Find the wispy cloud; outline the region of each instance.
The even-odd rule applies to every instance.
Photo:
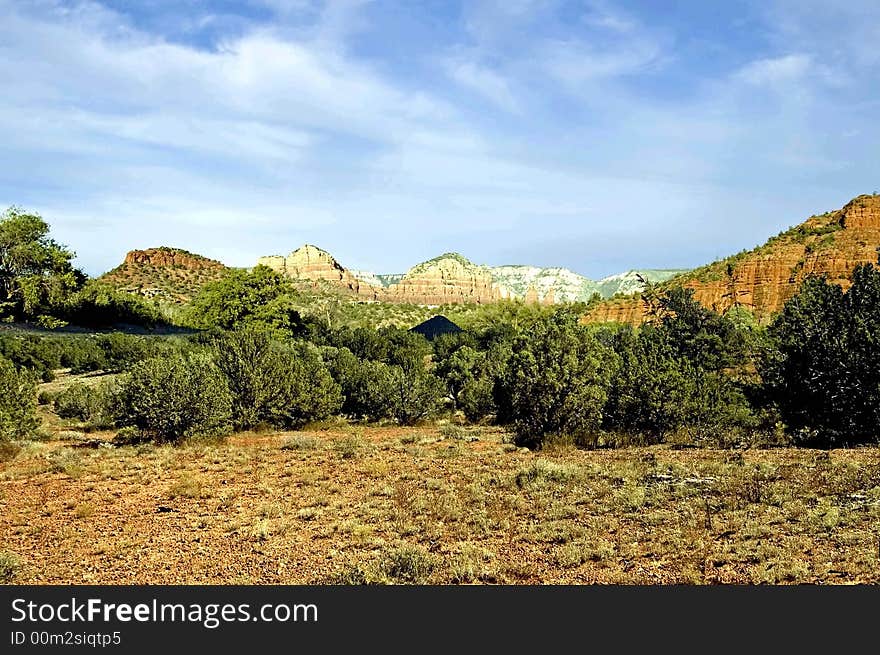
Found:
[[[735,77],[747,83],[755,85],[777,85],[803,79],[811,70],[812,58],[806,54],[790,54],[779,57],[759,59],[749,63],[736,73]]]
[[[0,139],[0,203],[20,203],[43,212],[92,273],[111,267],[128,248],[167,242],[247,265],[265,252],[289,249],[306,240],[320,242],[353,266],[383,270],[405,269],[415,259],[467,243],[478,260],[555,263],[601,277],[627,265],[663,265],[663,253],[679,248],[671,265],[699,264],[722,229],[733,250],[750,244],[807,214],[845,200],[880,175],[875,153],[880,137],[874,116],[880,97],[875,43],[880,16],[876,3],[854,0],[836,12],[787,0],[747,4],[748,31],[693,2],[672,15],[649,3],[627,11],[616,1],[498,0],[406,6],[382,1],[242,0],[209,10],[201,3],[112,3],[64,0],[23,3],[0,0]]]

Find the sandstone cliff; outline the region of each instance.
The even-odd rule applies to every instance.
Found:
[[[285,256],[271,256],[258,258],[258,265],[264,265],[292,279],[307,282],[314,288],[320,288],[327,284],[365,300],[374,300],[378,298],[379,289],[362,281],[341,265],[327,252],[315,246],[307,244]]]
[[[500,290],[495,286],[491,272],[484,267],[475,265],[460,255],[453,253],[447,253],[436,258],[418,265],[410,269],[399,282],[391,285],[385,290],[382,299],[391,302],[405,302],[419,304],[436,305],[454,303],[472,303],[483,304],[499,301],[502,297]]]
[[[154,297],[173,303],[187,303],[208,282],[219,279],[227,269],[222,263],[181,249],[164,247],[130,251],[121,265],[101,276],[100,280],[120,290],[141,295],[150,298]]]
[[[858,196],[840,210],[812,217],[805,222],[770,239],[766,244],[679,276],[667,284],[678,284],[694,290],[696,299],[706,306],[722,312],[735,305],[741,305],[752,311],[759,320],[766,320],[781,309],[786,301],[794,295],[804,279],[811,275],[826,275],[830,281],[847,286],[853,269],[862,263],[877,263],[880,240],[880,195]],[[612,321],[638,323],[644,320],[646,307],[640,298],[614,298],[595,307],[585,319],[592,322]]]

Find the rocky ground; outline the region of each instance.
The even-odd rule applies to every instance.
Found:
[[[26,446],[13,460],[0,464],[0,567],[14,583],[325,583],[329,582],[508,583],[875,583],[880,581],[878,546],[880,515],[880,449],[829,452],[787,449],[738,452],[647,447],[610,451],[555,450],[538,454],[517,449],[495,428],[426,427],[420,428],[332,426],[294,433],[238,434],[221,443],[112,448],[95,444],[112,436],[109,432],[85,436],[47,415],[51,439]]]

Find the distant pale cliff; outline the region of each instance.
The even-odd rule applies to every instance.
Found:
[[[259,258],[257,264],[266,266],[292,279],[305,280],[318,284],[323,282],[332,284],[360,298],[371,300],[377,300],[379,289],[359,279],[340,264],[327,252],[315,246],[307,244],[285,256],[268,256]]]
[[[506,299],[519,299],[529,303],[548,304],[589,301],[594,294],[607,297],[619,293],[631,293],[643,289],[642,277],[651,282],[664,280],[681,271],[631,271],[606,278],[596,282],[567,269],[515,265],[492,267],[477,265],[457,253],[445,253],[433,259],[416,265],[404,274],[376,274],[372,272],[345,269],[328,253],[314,246],[306,245],[287,256],[262,257],[257,261],[293,279],[318,281],[331,284],[360,298],[385,302],[433,305],[464,303],[486,304]]]

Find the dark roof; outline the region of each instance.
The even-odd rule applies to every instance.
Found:
[[[431,340],[442,334],[450,334],[462,332],[462,329],[444,316],[437,315],[414,327],[410,331],[418,333]]]

